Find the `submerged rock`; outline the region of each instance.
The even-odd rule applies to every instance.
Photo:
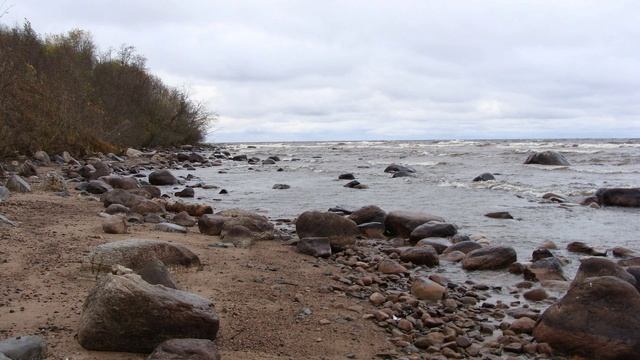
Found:
[[[610,206],[633,207],[640,207],[640,188],[602,188],[597,191],[595,195],[600,205]]]
[[[157,285],[152,285],[141,279],[138,275],[130,274],[120,276],[109,274],[98,281],[84,303],[78,334],[78,341],[85,348],[91,350],[147,353],[153,351],[155,347],[164,341],[176,338],[198,338],[215,340],[219,326],[219,320],[212,303],[208,300],[193,294]]]
[[[486,181],[495,180],[495,178],[493,174],[489,173],[484,173],[476,177],[471,181],[476,182],[481,182]]]
[[[513,219],[513,217],[510,213],[505,211],[500,211],[502,212],[494,212],[488,213],[483,216],[496,219]]]
[[[412,173],[416,173],[415,169],[405,166],[396,164],[392,164],[388,166],[387,166],[384,171],[386,173],[396,173],[401,172]]]

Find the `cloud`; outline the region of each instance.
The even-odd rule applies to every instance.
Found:
[[[56,1],[20,0],[3,21],[10,23],[28,18],[38,30],[51,33],[78,27],[91,31],[102,49],[125,43],[134,45],[147,57],[150,69],[170,84],[189,88],[192,95],[221,115],[211,139],[218,141],[273,141],[286,140],[577,137],[640,137],[640,52],[636,45],[640,32],[635,16],[640,9],[636,1],[567,0],[562,2],[493,0],[441,1],[258,1]]]

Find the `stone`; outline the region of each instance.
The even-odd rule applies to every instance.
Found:
[[[488,270],[505,268],[517,261],[517,256],[515,251],[513,248],[504,246],[490,246],[469,252],[463,260],[462,265],[465,270]]]
[[[415,346],[421,349],[426,349],[432,346],[436,346],[439,347],[445,340],[446,336],[440,332],[434,331],[427,334],[416,339],[414,343]]]
[[[63,177],[54,171],[50,171],[45,175],[44,184],[44,188],[46,191],[59,192],[68,192],[67,184]]]
[[[119,204],[131,208],[140,201],[147,200],[143,197],[132,193],[126,190],[120,189],[115,189],[106,193],[101,197],[104,205],[106,208],[112,204]]]
[[[411,177],[415,177],[415,174],[411,172],[407,171],[399,171],[393,173],[392,178],[396,178]]]
[[[277,190],[283,190],[290,189],[290,185],[284,184],[277,184],[273,185],[272,189]]]
[[[389,233],[393,235],[405,238],[409,238],[412,231],[419,226],[432,221],[445,222],[443,218],[425,213],[421,213],[402,211],[395,211],[388,213],[385,219],[385,225]]]
[[[455,235],[457,231],[456,227],[452,224],[436,222],[429,222],[418,226],[410,233],[410,239],[412,242],[416,242],[422,239],[432,237],[436,237],[440,238],[447,237]]]
[[[373,305],[377,306],[382,305],[385,301],[386,303],[386,297],[382,294],[378,292],[375,292],[370,295],[369,300]]]
[[[1,214],[0,215],[0,227],[16,227],[17,225],[16,223],[10,220],[5,216]]]
[[[344,187],[348,188],[357,189],[366,189],[369,187],[366,185],[362,184],[358,181],[357,180],[353,180],[344,185]]]
[[[378,206],[372,205],[368,205],[370,206],[365,206],[354,211],[346,217],[353,221],[358,225],[366,223],[378,222],[379,223],[384,223],[386,216],[386,212]]]
[[[11,360],[44,360],[47,356],[47,346],[44,339],[39,336],[18,336],[16,337],[10,338],[0,341],[0,356],[4,355]]]
[[[572,284],[572,286],[578,283],[583,282],[592,277],[610,276],[615,277],[627,282],[635,287],[637,284],[635,277],[627,272],[624,268],[610,260],[603,258],[598,258],[594,257],[592,258],[587,258],[582,260]]]
[[[152,285],[144,281],[137,274],[117,275],[108,274],[100,279],[85,301],[82,312],[77,337],[80,345],[89,350],[148,353],[164,341],[176,338],[195,338],[215,340],[219,327],[219,321],[212,302],[197,295],[157,285]]]
[[[307,237],[299,240],[296,246],[298,252],[308,255],[319,257],[327,257],[331,256],[331,251],[330,240],[325,237]]]
[[[559,248],[557,246],[553,241],[549,240],[545,240],[540,246],[540,248],[546,248],[544,249],[555,250]]]
[[[9,198],[10,194],[10,193],[9,189],[4,186],[1,186],[0,184],[0,202],[1,202]]]
[[[378,265],[377,267],[379,272],[383,273],[384,274],[402,274],[407,272],[406,268],[395,261],[394,260],[386,259],[387,260],[382,260]]]
[[[460,251],[455,250],[457,251],[452,251],[445,254],[440,255],[440,259],[444,261],[456,262],[460,262],[461,261],[465,258],[466,254]]]
[[[156,202],[152,200],[146,199],[143,198],[136,203],[131,207],[131,211],[142,215],[146,215],[152,213],[161,213],[165,212],[165,210],[160,203]]]
[[[175,215],[172,220],[173,223],[182,226],[187,227],[191,227],[196,225],[198,221],[195,217],[190,216],[186,211],[184,211]]]
[[[509,327],[509,329],[513,331],[517,334],[525,333],[526,334],[531,334],[536,323],[536,321],[530,318],[526,317],[522,317],[520,318],[515,320]]]
[[[246,234],[253,240],[273,240],[275,235],[275,230],[273,224],[269,221],[267,217],[251,212],[238,209],[229,209],[217,213],[217,215],[226,217],[222,227],[221,235],[223,239],[230,233],[232,228],[239,226],[241,226],[250,232]]]
[[[83,268],[94,272],[109,272],[114,265],[121,265],[135,271],[154,259],[160,260],[167,266],[200,267],[200,260],[192,251],[181,245],[157,240],[132,239],[124,240],[107,243],[97,246],[87,257],[84,261]]]
[[[614,257],[622,257],[624,258],[637,256],[636,252],[630,249],[625,248],[620,246],[617,246],[610,249],[611,252]]]
[[[184,234],[188,233],[188,229],[182,226],[176,224],[165,222],[161,222],[163,223],[159,223],[154,226],[154,230],[159,231],[171,233],[180,233]]]
[[[548,298],[548,295],[546,291],[542,288],[537,288],[524,292],[523,297],[527,300],[536,302],[544,300]]]
[[[102,180],[92,180],[87,183],[85,190],[84,188],[84,190],[92,194],[97,194],[97,195],[109,192],[113,190],[113,188]]]
[[[141,190],[152,198],[160,198],[162,194],[160,189],[157,187],[153,185],[144,185],[140,187]]]
[[[566,279],[564,275],[561,262],[556,257],[547,257],[535,261],[526,267],[524,271],[525,278],[532,281],[540,281],[540,282],[552,280],[553,281],[565,281]]]
[[[548,249],[544,248],[537,248],[539,249],[535,249],[532,253],[532,262],[535,262],[542,259],[547,258],[553,257],[553,253]]]
[[[597,191],[595,195],[600,205],[609,206],[634,207],[640,207],[640,188],[602,188]]]
[[[355,176],[351,173],[346,173],[338,176],[338,179],[341,180],[355,180]]]
[[[143,152],[132,148],[128,148],[125,153],[126,156],[131,158],[135,158],[143,156]]]
[[[171,339],[160,344],[149,356],[146,360],[220,360],[221,358],[215,343],[206,339]]]
[[[385,233],[386,229],[383,223],[375,222],[370,222],[368,223],[363,223],[358,225],[359,230],[362,235],[370,239],[385,239]]]
[[[166,287],[176,289],[177,287],[171,278],[170,274],[164,263],[158,259],[152,259],[139,269],[135,272],[145,281],[150,284],[155,285],[162,285]]]
[[[41,164],[42,165],[48,165],[51,163],[51,159],[49,155],[44,151],[36,151],[33,156],[35,160]]]
[[[27,178],[32,176],[36,176],[38,175],[37,170],[34,164],[29,161],[26,161],[20,165],[17,170],[19,176],[25,177]]]
[[[495,178],[493,174],[489,173],[484,173],[476,177],[471,181],[475,182],[479,182],[495,180]]]
[[[242,225],[236,224],[229,225],[226,221],[223,226],[223,230],[221,234],[221,241],[228,243],[233,243],[235,247],[242,248],[247,248],[252,245],[253,241],[257,239],[255,235],[250,229]]]
[[[442,254],[450,245],[448,243],[447,244],[445,239],[440,240],[433,238],[427,238],[420,240],[414,245],[417,247],[426,246],[434,248],[438,254]]]
[[[572,242],[567,245],[567,250],[570,252],[581,253],[590,255],[594,254],[594,249],[583,242]]]
[[[8,179],[6,184],[6,188],[12,192],[21,193],[26,193],[31,192],[31,187],[28,182],[18,175],[11,175]]]
[[[108,184],[113,188],[131,190],[140,188],[137,179],[133,177],[119,176],[112,175],[110,176],[103,176],[98,179]]]
[[[351,220],[331,212],[307,211],[300,215],[296,221],[296,231],[300,239],[307,237],[325,237],[329,238],[333,250],[339,251],[351,245],[355,244],[356,238],[360,233],[356,223]]]
[[[102,226],[103,231],[108,234],[126,234],[128,231],[128,227],[127,222],[125,217],[114,215],[116,216],[111,216],[103,221]]]
[[[392,164],[388,166],[387,166],[384,171],[386,173],[396,173],[400,172],[415,173],[415,169],[405,166],[396,164]]]
[[[640,293],[629,283],[616,277],[607,276],[589,278],[588,281],[579,282],[570,288],[564,297],[545,311],[533,331],[533,335],[538,342],[550,344],[554,349],[562,351],[572,355],[577,355],[595,359],[640,359]]]
[[[436,301],[441,300],[445,297],[447,290],[445,287],[427,278],[423,277],[420,277],[413,280],[411,287],[411,294],[417,298],[421,300],[432,301]]]
[[[195,196],[195,192],[193,188],[187,187],[180,191],[175,193],[175,196],[179,197],[188,198],[192,198]]]
[[[443,251],[443,254],[447,254],[451,252],[458,251],[459,251],[465,254],[478,249],[480,249],[483,247],[478,243],[477,242],[470,240],[466,240],[468,241],[462,241],[449,246]]]
[[[248,159],[247,155],[243,154],[241,155],[237,155],[232,157],[231,159],[234,161],[248,161]]]
[[[404,250],[400,254],[400,260],[404,262],[410,262],[417,265],[424,265],[430,267],[436,266],[439,264],[439,260],[438,255],[435,249],[429,246],[424,246],[420,247],[411,247]]]
[[[161,170],[154,171],[149,174],[148,178],[151,185],[163,186],[168,185],[174,185],[178,184],[178,179],[168,170],[165,169]]]
[[[129,208],[123,205],[119,204],[110,204],[105,210],[106,213],[111,215],[120,214],[127,214],[130,210]]]
[[[210,205],[191,203],[184,203],[179,201],[177,202],[169,202],[165,204],[166,210],[171,212],[178,213],[185,211],[191,216],[198,217],[198,218],[205,214],[213,214],[213,209]]]
[[[226,217],[218,215],[206,214],[201,216],[198,220],[198,226],[200,233],[207,235],[215,236],[219,236],[222,231]]]
[[[557,152],[553,151],[546,151],[542,152],[536,152],[529,155],[523,164],[555,165],[564,166],[569,166],[570,164],[566,158],[561,154]]]
[[[496,219],[513,219],[513,217],[510,213],[505,211],[500,211],[502,212],[495,212],[487,213],[483,216]]]

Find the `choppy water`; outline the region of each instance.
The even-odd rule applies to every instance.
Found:
[[[228,161],[221,167],[202,169],[193,172],[178,170],[177,175],[194,174],[208,184],[217,185],[230,191],[228,195],[219,195],[217,190],[196,189],[197,196],[217,209],[237,207],[264,213],[273,219],[294,217],[309,209],[325,210],[336,205],[352,210],[365,205],[375,204],[388,211],[395,210],[423,211],[441,216],[459,226],[459,232],[470,234],[484,234],[492,243],[512,246],[517,250],[519,260],[526,261],[534,249],[545,240],[553,240],[562,250],[571,241],[582,241],[603,250],[617,245],[640,251],[640,209],[613,208],[593,209],[588,207],[542,202],[541,196],[548,192],[564,195],[574,203],[601,187],[640,187],[640,140],[633,140],[501,141],[438,141],[275,143],[227,145],[239,153],[261,158],[276,155],[283,159],[276,165],[257,165]],[[557,150],[573,164],[569,167],[528,165],[522,164],[530,151]],[[391,163],[409,165],[417,170],[416,177],[394,179],[382,170]],[[366,190],[343,188],[345,181],[337,180],[338,174],[352,172],[360,182],[369,186]],[[516,220],[497,220],[484,217],[485,212],[509,211]],[[484,172],[495,173],[496,181],[473,183],[471,179]],[[568,256],[573,262],[566,269],[571,277],[578,264],[578,257],[559,250],[558,255]],[[501,272],[496,274],[508,282],[522,279]],[[292,186],[287,190],[273,190],[272,185],[282,183]]]

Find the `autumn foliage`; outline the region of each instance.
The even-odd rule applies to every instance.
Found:
[[[66,34],[43,37],[38,35],[27,22],[23,27],[0,27],[0,156],[8,156],[18,153],[28,154],[41,149],[55,154],[66,150],[76,154],[100,151],[114,152],[125,147],[154,147],[196,143],[203,140],[212,115],[202,105],[191,100],[185,92],[168,86],[147,71],[144,58],[135,54],[133,47],[123,47],[118,51],[99,54],[89,34],[81,30],[73,30]]]

